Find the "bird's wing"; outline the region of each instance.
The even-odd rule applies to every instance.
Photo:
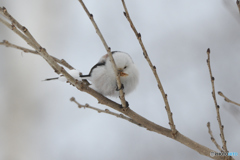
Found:
[[[92,67],[88,75],[82,75],[79,77],[90,77],[93,70],[99,66],[105,65],[106,61],[108,57],[108,54],[103,55],[100,59],[99,62]],[[112,54],[114,54],[115,52],[119,52],[117,51],[113,51]]]
[[[101,66],[105,65],[105,61],[100,61],[92,67],[88,75],[82,75],[79,77],[91,77],[92,71],[99,66]]]

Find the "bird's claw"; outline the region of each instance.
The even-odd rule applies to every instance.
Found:
[[[124,89],[124,85],[122,84],[121,83],[121,88],[119,89],[117,85],[116,91],[119,91]]]
[[[121,107],[123,111],[127,111],[129,108],[129,104],[126,100],[126,107],[123,107],[121,103]]]

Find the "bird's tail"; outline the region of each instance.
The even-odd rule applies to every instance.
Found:
[[[88,80],[92,77],[91,76],[90,74],[86,75],[82,75],[80,71],[73,69],[74,70],[69,70],[68,73],[74,78],[80,81],[83,79],[86,79]],[[48,78],[42,81],[44,81],[59,80],[63,82],[66,82],[67,81],[66,76],[65,78],[62,74],[58,77],[50,78]]]
[[[48,81],[55,80],[59,79],[59,77],[54,77],[56,78],[49,78],[42,81]]]

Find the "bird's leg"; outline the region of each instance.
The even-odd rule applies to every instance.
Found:
[[[121,108],[124,110],[122,111],[127,111],[129,107],[129,104],[126,100],[126,107],[123,107],[121,104]],[[122,84],[121,83],[121,88],[119,89],[117,85],[116,90],[116,91],[123,90],[124,89],[124,85]],[[120,95],[119,98],[121,99]]]
[[[124,85],[122,84],[121,83],[121,88],[119,89],[117,85],[116,90],[116,91],[123,90],[124,89]]]
[[[128,109],[129,105],[128,101],[126,101],[126,102],[126,106]]]

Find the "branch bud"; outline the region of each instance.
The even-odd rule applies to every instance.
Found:
[[[71,96],[70,101],[75,101],[75,99],[76,98],[72,97]]]
[[[210,48],[207,49],[207,54],[210,54]]]

